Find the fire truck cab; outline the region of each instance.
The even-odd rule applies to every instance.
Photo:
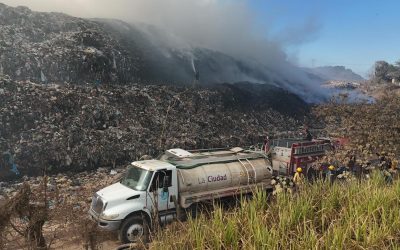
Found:
[[[332,149],[332,145],[330,140],[326,139],[318,139],[310,141],[302,139],[278,139],[270,141],[271,154],[273,170],[273,174],[276,176],[281,175],[292,176],[295,172],[298,167],[302,168],[304,175],[309,176],[314,174],[312,166],[315,161],[324,156],[326,151]]]

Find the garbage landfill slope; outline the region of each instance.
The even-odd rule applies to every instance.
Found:
[[[221,67],[220,62],[236,62],[232,57],[200,49],[195,50],[202,55],[203,63],[196,61],[200,69],[202,81],[208,73],[216,75],[195,88],[172,86],[177,83],[191,83],[193,79],[192,66],[186,57],[177,52],[173,57],[175,61],[163,59],[147,37],[140,30],[119,21],[77,18],[60,13],[45,13],[32,11],[25,7],[10,7],[0,3],[0,180],[26,175],[39,175],[44,172],[82,171],[102,167],[121,166],[144,155],[156,156],[166,148],[179,147],[187,149],[247,145],[263,141],[264,136],[275,131],[295,130],[299,124],[296,119],[302,119],[308,106],[301,98],[279,87],[279,83],[258,85],[249,83],[212,85],[204,86],[217,78],[222,82],[233,82],[220,77],[220,69],[214,71],[215,61]],[[177,68],[181,68],[185,77],[179,77]],[[165,85],[142,85],[160,83]],[[126,27],[130,32],[124,34]]]
[[[205,47],[191,45],[190,43],[176,44],[168,39],[173,35],[158,27],[138,23],[132,24],[112,19],[90,19],[73,17],[60,13],[50,13],[33,11],[26,7],[18,7],[14,8],[0,3],[0,75],[7,75],[16,80],[28,80],[38,83],[63,83],[107,85],[128,85],[132,83],[190,85],[196,80],[200,85],[209,84],[244,82],[262,83],[283,88],[290,92],[300,96],[310,102],[319,102],[325,100],[326,96],[325,90],[319,89],[319,80],[289,63],[284,63],[285,67],[273,67],[258,62],[252,57],[237,57]],[[283,72],[276,68],[286,68]]]
[[[14,166],[22,174],[42,174],[45,169],[50,172],[71,171],[80,171],[104,167],[121,166],[146,154],[154,157],[167,148],[181,147],[187,149],[249,145],[263,141],[264,136],[273,132],[293,130],[300,125],[296,120],[275,110],[260,101],[253,105],[252,96],[248,95],[249,102],[238,97],[238,91],[228,85],[222,85],[217,88],[188,88],[172,86],[142,85],[119,86],[59,85],[51,84],[47,85],[16,81],[0,76],[0,154],[11,156]],[[1,178],[13,176],[12,168],[9,161],[3,157],[0,170]],[[299,109],[298,103],[294,103],[293,110]]]
[[[87,82],[101,84],[105,82],[112,83],[124,83],[138,80],[137,72],[140,61],[138,51],[134,49],[134,44],[129,44],[130,48],[122,47],[120,42],[103,29],[102,25],[92,20],[73,17],[60,13],[45,13],[32,11],[26,7],[8,7],[0,2],[0,74],[6,74],[17,80],[31,80],[39,83],[58,82],[56,83],[73,82],[85,83]]]

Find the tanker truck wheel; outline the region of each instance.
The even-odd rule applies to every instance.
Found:
[[[128,217],[128,218],[124,220],[119,231],[119,238],[121,242],[125,244],[128,243],[140,242],[147,243],[149,239],[149,228],[147,220],[143,218],[139,215],[135,215],[135,216]]]

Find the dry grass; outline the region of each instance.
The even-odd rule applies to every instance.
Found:
[[[249,201],[243,200],[241,205],[228,212],[217,206],[210,216],[201,215],[197,218],[184,223],[177,222],[158,234],[151,248],[158,249],[393,249],[400,245],[400,182],[396,181],[393,185],[388,186],[380,174],[376,172],[371,179],[359,182],[337,183],[330,185],[321,181],[311,185],[307,185],[302,188],[301,192],[294,194],[283,193],[277,196],[275,201],[267,203],[264,192],[257,192],[254,199]]]
[[[70,245],[75,247],[70,249],[100,249],[103,242],[109,240],[115,236],[99,230],[95,222],[89,220],[87,213],[88,206],[86,198],[86,195],[81,195],[74,200],[70,200],[59,203],[60,199],[57,192],[47,193],[43,192],[42,185],[38,188],[32,190],[27,182],[23,184],[15,197],[6,200],[6,203],[0,205],[0,249],[65,249]],[[43,206],[45,199],[47,204],[52,200],[52,209],[47,209]]]

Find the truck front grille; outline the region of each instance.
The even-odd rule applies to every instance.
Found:
[[[102,200],[100,196],[96,195],[93,196],[95,197],[93,197],[91,206],[93,211],[98,214],[100,214],[102,211],[104,205]]]

